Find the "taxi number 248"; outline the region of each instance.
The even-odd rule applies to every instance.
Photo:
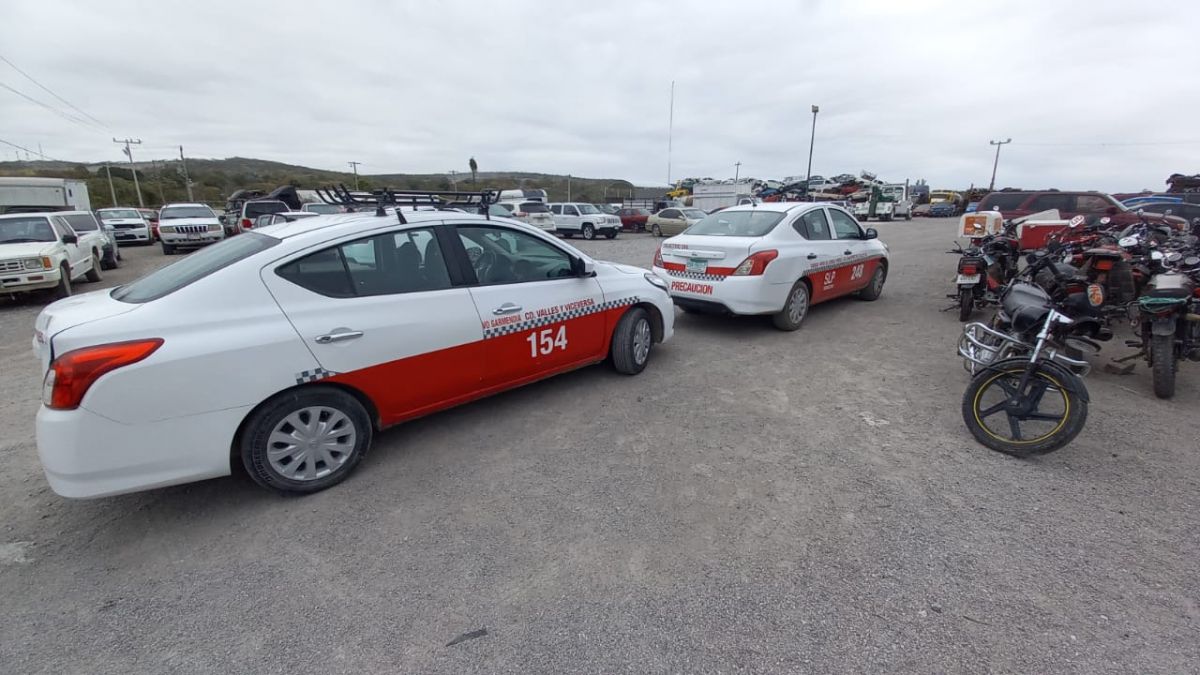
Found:
[[[531,332],[526,339],[530,346],[530,352],[531,358],[535,358],[540,354],[544,356],[552,353],[556,349],[567,350],[567,341],[566,326],[562,325],[556,329],[550,328]]]

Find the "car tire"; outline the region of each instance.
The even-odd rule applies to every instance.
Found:
[[[806,316],[810,306],[810,294],[807,282],[802,278],[793,287],[789,293],[781,311],[772,316],[773,325],[780,330],[793,331],[799,329],[803,320]]]
[[[647,310],[636,306],[624,314],[618,323],[614,331],[610,353],[613,366],[618,373],[629,375],[635,375],[643,371],[648,362],[653,343],[653,332]]]
[[[913,219],[913,215],[911,210],[905,214],[905,219],[906,221],[910,221]]]
[[[654,237],[662,237],[663,235],[660,227],[658,223],[652,224],[652,233]]]
[[[254,481],[264,488],[283,494],[307,494],[326,489],[344,480],[362,460],[371,444],[373,429],[369,414],[356,398],[338,388],[313,385],[290,390],[279,395],[259,407],[247,420],[239,442],[240,453],[247,472]],[[290,436],[304,443],[307,447],[296,447],[289,455],[284,444],[270,439]],[[311,457],[322,440],[332,448],[320,457]],[[310,427],[331,423],[332,432]]]
[[[162,247],[162,251],[164,255],[173,255],[175,252],[175,247],[164,242],[163,242],[161,246]]]
[[[881,264],[876,266],[875,270],[868,285],[859,292],[859,298],[866,301],[875,301],[881,296],[887,274],[886,266]]]
[[[582,228],[582,237],[586,240],[594,240],[596,235],[594,227],[590,224],[584,224]]]
[[[90,282],[98,282],[102,280],[101,267],[101,260],[99,255],[93,250],[92,259],[92,267],[86,274],[86,280]]]
[[[611,240],[616,238],[618,234],[616,231],[612,231],[605,234],[606,238]]]
[[[72,296],[72,289],[69,268],[67,264],[63,263],[60,267],[60,282],[54,289],[53,294],[55,299],[62,299]]]

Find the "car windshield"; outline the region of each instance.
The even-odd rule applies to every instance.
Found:
[[[699,222],[688,228],[684,233],[691,235],[734,236],[761,237],[771,231],[785,215],[782,211],[756,210],[733,211],[725,210],[705,217]]]
[[[56,236],[47,219],[43,217],[18,218],[0,219],[0,244],[9,243],[44,242],[52,242],[56,240]]]
[[[585,215],[590,214],[596,214],[600,212],[593,206],[589,204],[580,204],[578,206],[580,213]]]
[[[214,272],[279,243],[279,239],[254,232],[249,232],[211,245],[175,263],[159,269],[131,283],[118,287],[112,291],[111,297],[116,300],[129,303],[141,303],[157,299],[176,291]]]
[[[701,210],[697,209],[684,209],[682,212],[687,219],[701,219],[706,218],[708,214]]]
[[[141,214],[133,209],[105,209],[98,212],[102,220],[119,219],[141,219]]]
[[[160,213],[160,220],[188,218],[214,218],[215,216],[209,207],[199,206],[194,207],[186,206],[178,207],[165,207]]]
[[[336,214],[341,212],[341,209],[337,205],[320,203],[310,203],[303,206],[304,211],[319,214]]]

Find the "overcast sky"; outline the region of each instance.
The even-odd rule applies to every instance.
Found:
[[[1110,190],[1160,189],[1170,172],[1200,173],[1200,92],[1195,79],[1200,57],[1200,3],[1116,0],[1019,2],[920,1],[690,2],[566,2],[297,2],[4,0],[1,55],[105,126],[72,123],[0,86],[0,138],[69,161],[121,160],[113,135],[142,138],[136,159],[169,157],[178,143],[198,157],[255,157],[342,171],[355,159],[364,173],[465,171],[472,154],[483,170],[517,170],[630,179],[639,184],[666,184],[669,86],[675,80],[672,176],[731,177],[739,160],[742,175],[775,178],[806,173],[812,104],[819,104],[813,173],[826,175],[869,170],[888,180],[925,178],[936,187],[987,184],[992,166],[990,139],[1014,139],[1002,149],[997,185]],[[1,61],[0,82],[71,115],[81,116]],[[0,159],[14,160],[13,148],[0,144]]]

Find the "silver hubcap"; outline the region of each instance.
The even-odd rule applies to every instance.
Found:
[[[298,481],[310,481],[322,478],[332,473],[347,461],[354,449],[356,442],[356,433],[354,425],[348,416],[336,409],[322,406],[305,407],[288,415],[276,425],[269,437],[267,454],[271,467],[283,477]]]
[[[652,335],[649,323],[646,319],[641,319],[634,328],[633,335],[633,353],[635,361],[638,365],[644,364],[650,352],[652,341]]]
[[[794,323],[800,323],[806,314],[807,310],[807,292],[804,286],[802,285],[797,288],[792,297],[792,301],[789,306],[788,311],[789,319]]]

